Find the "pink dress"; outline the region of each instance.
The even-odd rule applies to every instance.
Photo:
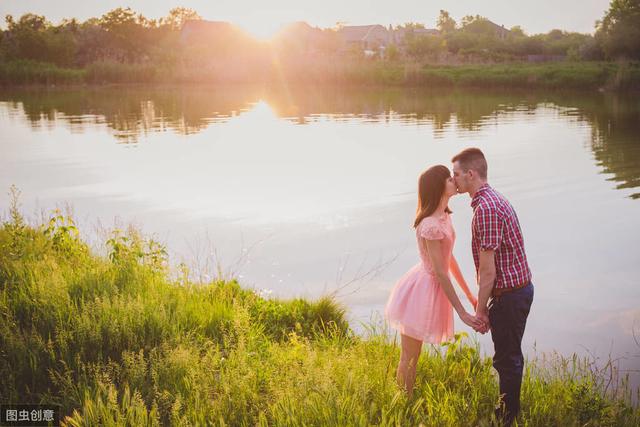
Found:
[[[423,219],[416,229],[416,234],[421,261],[401,277],[395,285],[392,290],[385,308],[385,316],[393,328],[397,329],[400,333],[422,341],[435,344],[451,340],[453,336],[453,311],[452,306],[437,279],[427,252],[425,240],[441,240],[442,259],[448,267],[455,239],[455,232],[452,226],[450,217],[447,213],[443,218],[428,217]]]

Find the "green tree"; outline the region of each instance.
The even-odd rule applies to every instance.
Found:
[[[7,16],[6,20],[8,28],[7,47],[10,59],[26,59],[44,62],[48,62],[63,66],[71,66],[75,65],[77,45],[76,40],[78,25],[77,20],[63,20],[60,25],[54,26],[43,16],[28,13],[24,15],[16,22],[11,16]]]
[[[602,20],[597,23],[597,27],[596,37],[600,43],[606,57],[610,59],[621,58],[640,59],[640,0],[612,0],[609,8]]]
[[[157,26],[157,22],[148,19],[127,7],[128,8],[117,8],[110,11],[103,15],[98,21],[98,25],[107,32],[105,43],[108,58],[123,62],[138,62],[146,59],[156,40],[154,30]]]
[[[395,44],[391,44],[386,47],[384,54],[386,60],[391,61],[393,61],[391,62],[398,60],[400,56],[400,52],[398,48]]]
[[[19,21],[15,21],[11,15],[7,15],[5,19],[7,24],[8,44],[7,49],[9,57],[14,58],[42,61],[46,59],[47,49],[47,39],[45,31],[51,24],[47,22],[44,16],[29,13],[20,17]]]
[[[128,27],[132,27],[138,24],[137,15],[131,8],[121,8],[121,7],[112,10],[106,13],[100,18],[99,23],[105,30],[114,32],[116,31],[120,31],[124,28]]]
[[[441,37],[432,35],[418,35],[408,34],[405,40],[406,52],[408,56],[416,60],[424,60],[428,58],[436,59],[437,55],[445,49],[445,45],[444,41]]]
[[[174,31],[179,31],[182,27],[186,21],[193,20],[198,20],[202,19],[199,14],[195,11],[189,8],[181,7],[177,7],[170,10],[168,16],[161,19],[160,23],[167,26]]]
[[[456,29],[456,21],[450,16],[448,12],[444,10],[440,10],[440,12],[437,23],[437,27],[442,34],[446,34],[454,32]]]
[[[424,24],[413,22],[408,22],[400,26],[399,24],[396,28],[397,29],[414,30],[417,29],[425,29],[425,28]]]
[[[513,27],[510,30],[511,35],[514,37],[526,37],[526,35],[524,31],[521,26],[518,25]]]

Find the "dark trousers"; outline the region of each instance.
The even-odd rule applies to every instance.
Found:
[[[534,294],[533,283],[524,287],[491,299],[489,306],[489,315],[492,339],[494,343],[495,354],[493,360],[493,365],[499,375],[500,392],[502,396],[503,408],[499,409],[496,413],[506,425],[510,425],[517,415],[520,409],[520,393],[523,373],[524,359],[521,347],[521,343]]]

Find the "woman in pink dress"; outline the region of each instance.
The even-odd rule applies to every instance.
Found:
[[[424,341],[435,344],[453,339],[453,307],[462,321],[472,327],[479,327],[482,322],[464,309],[453,287],[449,274],[450,271],[475,309],[477,300],[470,292],[452,252],[455,239],[455,232],[452,226],[448,204],[450,197],[458,193],[447,166],[437,165],[428,169],[420,176],[418,184],[418,207],[414,226],[417,238],[420,262],[412,268],[397,282],[392,290],[385,309],[385,316],[391,325],[401,333],[401,355],[396,377],[399,386],[411,396],[415,380],[417,363]]]

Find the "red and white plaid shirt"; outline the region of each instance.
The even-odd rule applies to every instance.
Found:
[[[479,250],[495,250],[496,279],[494,285],[494,289],[512,288],[522,286],[528,283],[532,277],[525,253],[524,241],[519,222],[515,211],[509,202],[499,193],[485,183],[475,194],[472,199],[471,204],[474,212],[472,222],[472,251],[477,272],[479,269]]]

